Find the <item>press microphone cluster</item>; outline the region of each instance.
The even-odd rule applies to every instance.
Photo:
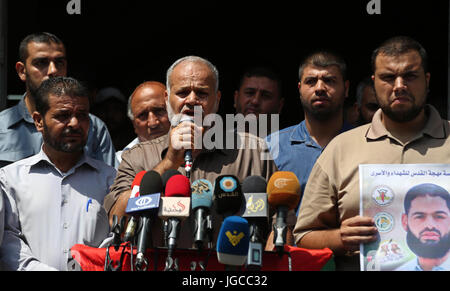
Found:
[[[153,239],[152,228],[153,222],[159,218],[163,224],[163,236],[168,253],[166,264],[166,270],[178,270],[177,260],[173,258],[180,239],[180,230],[185,227],[184,221],[189,219],[192,227],[192,235],[193,247],[200,252],[205,249],[216,249],[218,261],[226,266],[226,270],[237,270],[245,265],[248,270],[262,270],[263,249],[269,232],[269,206],[277,212],[277,218],[273,228],[274,234],[274,244],[277,251],[281,253],[286,245],[287,223],[287,212],[297,207],[300,199],[300,185],[294,173],[290,172],[276,172],[267,183],[263,177],[257,176],[251,176],[245,179],[241,185],[237,177],[230,175],[220,175],[212,182],[205,179],[200,179],[190,183],[190,179],[175,170],[170,170],[162,175],[154,171],[142,172],[137,174],[132,184],[131,191],[126,210],[126,214],[131,218],[124,233],[123,242],[130,242],[137,247],[136,264],[136,270],[146,270],[149,263],[146,258],[146,250],[153,247]],[[223,221],[218,234],[217,241],[213,241],[213,218]],[[223,218],[213,217],[213,213],[217,214]]]

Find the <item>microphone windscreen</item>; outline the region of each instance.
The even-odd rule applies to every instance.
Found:
[[[266,193],[267,187],[267,183],[265,179],[263,177],[259,176],[250,176],[245,179],[243,183],[242,188],[243,193]]]
[[[244,198],[239,181],[236,176],[228,175],[223,175],[216,178],[214,189],[214,197],[213,197],[217,213],[220,215],[229,214],[234,214],[239,212],[244,202]]]
[[[177,170],[171,169],[167,171],[161,176],[162,178],[163,184],[164,190],[166,186],[168,181],[172,176],[177,175],[181,175],[181,173]]]
[[[135,177],[132,183],[131,187],[133,188],[135,186],[140,186],[142,180],[144,176],[147,172],[146,171],[142,171],[138,173]]]
[[[209,208],[211,208],[212,205],[213,187],[210,181],[204,179],[200,179],[193,182],[191,186],[192,194],[192,209],[194,210],[200,207]]]
[[[143,177],[141,182],[140,189],[140,196],[147,195],[158,193],[162,193],[163,191],[163,183],[161,177],[159,173],[154,171],[148,171]]]
[[[146,173],[146,171],[140,171],[135,177],[132,183],[131,188],[132,192],[130,196],[131,198],[135,198],[140,196],[140,185],[143,178]]]
[[[183,175],[174,175],[168,180],[165,191],[165,197],[191,197],[191,191],[190,182],[188,178]]]
[[[245,264],[248,254],[250,238],[250,234],[249,225],[246,219],[236,216],[231,216],[226,218],[223,222],[218,236],[217,245],[217,251],[218,261],[222,264],[236,266],[241,266]]]
[[[268,183],[267,190],[269,204],[274,207],[283,206],[287,206],[291,210],[295,209],[298,205],[300,201],[300,184],[298,179],[294,173],[285,171],[274,172]]]

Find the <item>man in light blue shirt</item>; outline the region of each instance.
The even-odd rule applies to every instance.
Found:
[[[269,135],[266,139],[269,149],[277,167],[282,171],[289,171],[295,173],[300,182],[302,195],[314,164],[328,143],[338,134],[351,128],[351,126],[344,123],[343,107],[349,91],[349,82],[346,77],[347,66],[344,60],[334,52],[320,51],[311,54],[303,61],[299,69],[299,87],[300,98],[306,119],[299,124]],[[294,245],[292,230],[296,222],[296,212],[290,211],[287,220],[288,225],[287,244]],[[268,239],[267,250],[272,250],[272,233]]]
[[[301,102],[304,110],[305,120],[299,124],[274,133],[266,138],[271,153],[278,168],[282,171],[290,171],[296,173],[301,185],[302,194],[311,170],[322,151],[335,136],[344,131],[349,130],[352,126],[344,123],[343,112],[344,101],[348,97],[349,83],[346,77],[346,62],[335,53],[324,51],[319,51],[308,56],[301,65],[299,71],[300,81],[298,85]]]
[[[56,36],[48,33],[38,33],[26,37],[21,43],[19,51],[20,61],[16,63],[16,70],[20,79],[26,84],[26,92],[20,102],[15,106],[5,110],[0,113],[0,167],[4,166],[36,154],[41,150],[42,140],[41,134],[37,132],[32,117],[35,107],[33,95],[44,80],[54,77],[67,75],[67,66],[66,53],[64,45]],[[90,125],[88,139],[85,149],[86,154],[91,157],[102,161],[113,166],[115,161],[115,150],[109,133],[104,123],[98,118],[93,115],[89,115]]]
[[[0,270],[66,270],[71,248],[78,243],[94,247],[98,247],[109,233],[109,223],[106,211],[102,205],[116,174],[115,169],[100,161],[90,158],[83,150],[87,141],[89,125],[89,100],[85,89],[74,78],[57,77],[45,80],[36,94],[36,111],[32,114],[38,133],[43,135],[43,144],[39,153],[29,158],[19,161],[0,169],[0,193],[5,201],[5,217],[4,238],[0,250]]]

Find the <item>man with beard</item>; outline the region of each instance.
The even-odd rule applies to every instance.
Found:
[[[406,193],[404,200],[404,204],[405,212],[402,216],[402,225],[407,233],[407,242],[408,246],[418,257],[401,266],[396,270],[403,271],[450,271],[450,195],[447,190],[437,185],[428,183],[415,186]]]
[[[272,160],[261,160],[261,154],[268,154],[264,140],[247,133],[235,133],[244,145],[256,145],[255,147],[225,148],[215,147],[209,150],[202,142],[203,134],[209,130],[205,124],[196,124],[189,122],[179,122],[180,116],[187,115],[195,119],[194,113],[198,111],[203,112],[201,119],[216,113],[219,107],[221,96],[219,88],[219,73],[216,67],[209,61],[197,56],[186,56],[174,62],[167,72],[165,98],[168,116],[172,126],[167,134],[149,141],[142,142],[122,154],[122,162],[118,169],[118,173],[110,192],[105,199],[104,205],[111,219],[113,215],[120,217],[124,216],[131,191],[131,185],[135,177],[139,172],[153,170],[162,175],[170,170],[178,170],[181,174],[186,174],[185,163],[185,153],[187,149],[192,149],[193,164],[190,178],[191,182],[201,179],[206,179],[212,183],[221,175],[235,175],[241,183],[246,177],[255,175],[261,176],[268,180],[277,169]],[[185,221],[178,238],[178,248],[191,248],[193,244],[192,230],[194,225],[192,217]],[[161,219],[152,220],[153,247],[164,246]],[[213,208],[212,212],[214,228],[213,240],[216,241],[223,219]]]
[[[420,43],[408,37],[395,37],[388,40],[375,50],[372,57],[373,77],[377,100],[380,108],[375,114],[371,123],[354,129],[341,134],[329,143],[314,165],[307,183],[294,232],[295,241],[299,247],[314,249],[330,248],[335,254],[336,266],[338,270],[359,270],[359,245],[377,240],[378,232],[372,217],[359,217],[360,201],[359,164],[395,164],[450,163],[450,126],[448,121],[442,119],[434,107],[426,104],[431,74],[428,72],[427,53]]]
[[[315,162],[329,142],[338,134],[351,128],[351,126],[344,123],[343,113],[344,101],[348,97],[349,87],[349,82],[346,77],[347,66],[344,60],[335,53],[324,51],[320,51],[312,54],[303,61],[299,70],[299,81],[298,85],[301,101],[305,116],[305,120],[299,124],[282,130],[267,137],[267,142],[272,156],[279,170],[294,172],[300,181],[302,193]],[[296,218],[294,214],[290,214],[288,236],[288,242],[293,245],[293,240],[291,230],[295,224]],[[269,237],[267,248],[270,250],[272,241]]]
[[[240,80],[238,89],[234,92],[234,105],[237,114],[242,114],[248,121],[245,129],[247,132],[252,129],[248,123],[252,123],[255,119],[255,125],[258,125],[260,121],[260,115],[267,115],[267,124],[265,125],[268,130],[268,133],[271,133],[272,125],[272,117],[275,115],[280,115],[284,105],[284,99],[282,96],[282,83],[276,72],[267,66],[255,66],[245,70]],[[257,134],[255,131],[253,134]]]
[[[67,270],[67,263],[70,256],[70,248],[76,244],[83,244],[96,247],[107,237],[109,230],[109,222],[106,212],[102,206],[104,199],[115,176],[115,169],[86,155],[83,150],[87,140],[89,127],[89,100],[86,90],[74,78],[57,77],[45,80],[35,95],[36,110],[32,115],[36,128],[43,137],[43,144],[38,154],[0,169],[0,194],[5,198],[5,229],[3,243],[0,249],[0,270]]]
[[[22,40],[19,50],[19,56],[20,60],[16,63],[16,70],[19,77],[26,85],[26,92],[21,100],[17,105],[0,112],[0,167],[4,166],[39,153],[42,143],[42,136],[35,128],[32,115],[35,110],[35,103],[34,98],[35,93],[43,81],[50,78],[67,75],[67,65],[66,50],[64,45],[58,37],[49,33],[44,32],[29,35]],[[87,143],[86,142],[85,151],[89,156],[102,161],[110,165],[114,165],[115,161],[115,150],[109,133],[104,123],[94,115],[90,115],[90,125]]]

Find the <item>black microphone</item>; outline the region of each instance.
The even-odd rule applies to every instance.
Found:
[[[148,171],[142,179],[140,187],[140,197],[129,199],[127,207],[127,214],[139,214],[141,217],[141,227],[138,235],[136,263],[137,269],[144,270],[148,264],[146,263],[145,255],[146,249],[152,246],[151,225],[151,220],[156,217],[158,213],[161,195],[163,188],[162,180],[160,174],[154,171]]]
[[[214,194],[213,199],[215,208],[217,213],[225,218],[229,216],[232,216],[239,212],[244,202],[244,196],[241,189],[241,186],[237,177],[230,175],[223,175],[216,178],[214,189]]]
[[[193,165],[193,161],[192,150],[186,150],[185,153],[185,165],[186,177],[190,179],[192,169]],[[180,120],[179,124],[186,122],[194,123],[194,118],[190,116],[186,115],[183,115],[183,116]]]
[[[163,174],[161,177],[162,177],[164,193],[166,192],[166,189],[167,183],[171,177],[175,176],[176,175],[182,175],[178,170],[170,169],[164,173]],[[167,248],[168,244],[168,241],[167,241],[169,229],[169,221],[167,220],[162,221],[163,225],[164,243],[164,244]]]
[[[267,186],[266,180],[260,176],[250,176],[244,180],[242,187],[246,201],[244,212],[242,216],[244,218],[249,222],[250,230],[250,238],[249,251],[247,259],[247,269],[255,271],[260,270],[262,267],[263,245],[267,237],[269,221],[268,200],[266,192]]]

